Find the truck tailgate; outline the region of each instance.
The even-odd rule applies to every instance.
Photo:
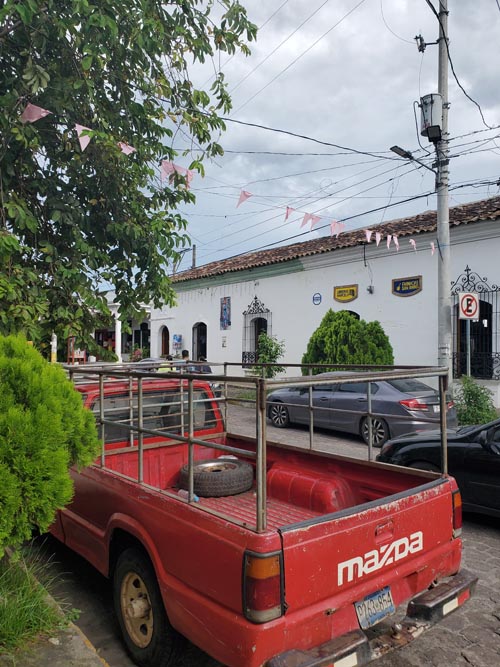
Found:
[[[331,616],[335,627],[335,635],[359,627],[355,603],[377,592],[389,590],[394,607],[425,589],[437,578],[452,574],[459,570],[461,541],[453,538],[452,514],[450,510],[451,492],[455,487],[449,478],[441,478],[410,490],[376,501],[281,529],[284,557],[285,596],[289,620],[296,613],[310,619],[317,633],[319,621],[328,634],[324,616]]]

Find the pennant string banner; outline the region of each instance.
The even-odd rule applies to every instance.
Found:
[[[312,214],[306,213],[303,218],[301,225],[301,228],[305,226],[312,218],[314,216],[310,215]]]
[[[82,153],[86,149],[89,143],[90,143],[91,137],[87,135],[82,135],[82,132],[86,131],[90,131],[90,128],[77,124],[75,124],[75,127],[77,134],[80,146]]]
[[[252,193],[242,190],[240,193],[239,199],[236,208],[237,208],[249,198],[252,196]]]
[[[24,123],[30,122],[30,123],[34,122],[53,113],[50,111],[35,105],[28,103],[20,117],[21,122]]]
[[[310,219],[311,219],[311,231],[315,225],[321,220],[321,217],[319,216],[312,215]]]

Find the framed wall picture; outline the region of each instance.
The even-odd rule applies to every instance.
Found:
[[[220,300],[220,330],[226,330],[230,329],[231,325],[231,297],[222,297]]]

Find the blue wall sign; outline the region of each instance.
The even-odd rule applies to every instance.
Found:
[[[318,305],[321,303],[322,299],[322,295],[319,293],[315,293],[314,295],[313,293],[312,301],[314,305]]]
[[[418,293],[422,290],[422,275],[418,276],[415,276],[397,279],[392,279],[392,293],[397,296],[403,297],[407,297],[412,296]]]

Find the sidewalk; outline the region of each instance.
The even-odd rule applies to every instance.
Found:
[[[11,658],[0,654],[0,667],[109,667],[107,662],[98,655],[95,649],[85,635],[71,622],[67,627],[60,631],[52,637],[39,639],[30,644]]]

